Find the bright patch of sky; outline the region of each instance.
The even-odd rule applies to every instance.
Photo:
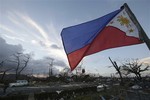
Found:
[[[150,38],[149,28],[150,24],[150,5],[149,7],[150,1],[148,0],[0,0],[0,36],[5,39],[7,43],[12,44],[21,44],[26,52],[34,52],[35,56],[33,57],[36,59],[40,59],[45,56],[49,56],[55,59],[61,60],[68,64],[66,55],[64,51],[60,35],[62,29],[66,27],[72,26],[78,24],[98,18],[102,16],[118,9],[125,3],[127,3],[132,11],[135,15],[143,28]],[[138,45],[130,46],[118,48],[106,50],[89,56],[84,58],[83,63],[83,67],[87,70],[85,71],[99,73],[102,75],[114,72],[114,68],[108,68],[111,64],[108,58],[109,57],[119,62],[125,59],[132,58],[140,58],[138,59],[146,58],[150,56],[150,52],[145,44]]]

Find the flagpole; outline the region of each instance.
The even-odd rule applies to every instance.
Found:
[[[144,41],[149,49],[150,51],[150,40],[146,34],[141,26],[133,13],[128,6],[126,2],[121,8],[121,9],[125,8],[125,9],[129,15],[129,16],[133,21],[133,22],[137,27],[139,30],[140,39]]]

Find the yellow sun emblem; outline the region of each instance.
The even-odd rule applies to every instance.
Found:
[[[123,17],[122,15],[117,17],[118,18],[117,21],[119,21],[121,25],[128,27],[127,28],[131,26],[130,24],[130,20],[126,17]]]

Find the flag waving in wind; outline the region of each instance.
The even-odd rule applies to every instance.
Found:
[[[71,69],[72,70],[76,68],[76,67],[82,59],[85,56],[101,51],[106,49],[118,47],[131,45],[143,43],[140,36],[141,33],[144,32],[140,25],[139,25],[137,21],[128,7],[124,6],[120,8],[120,9],[106,15],[97,19],[81,24],[75,26],[67,27],[69,28],[64,28],[61,33],[63,43],[68,59]]]

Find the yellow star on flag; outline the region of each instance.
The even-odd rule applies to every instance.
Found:
[[[130,28],[129,33],[131,33],[135,30],[131,29]]]

